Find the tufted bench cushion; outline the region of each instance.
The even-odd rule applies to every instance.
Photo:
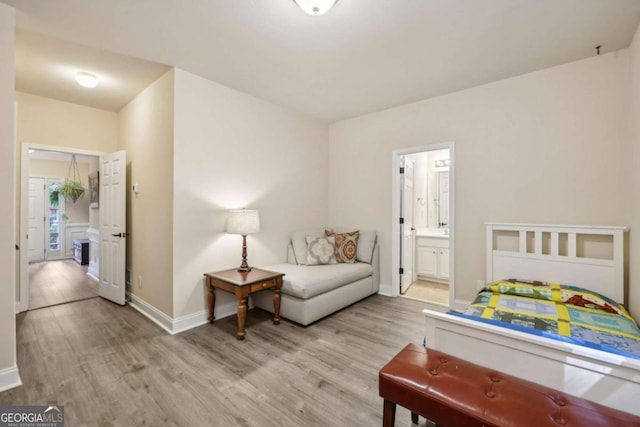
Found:
[[[379,394],[384,400],[383,427],[394,426],[396,404],[409,409],[415,424],[419,414],[440,426],[500,426],[535,427],[556,426],[618,426],[640,427],[640,417],[616,410],[527,381],[473,364],[438,351],[413,344],[409,344],[379,371]]]

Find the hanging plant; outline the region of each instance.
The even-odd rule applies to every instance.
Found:
[[[80,181],[67,181],[60,187],[59,192],[65,199],[70,200],[74,203],[79,199],[84,196],[85,190]]]
[[[73,154],[66,179],[58,191],[65,199],[70,200],[74,203],[79,199],[83,197],[85,193],[85,189],[82,185],[79,171],[76,160],[76,156]]]

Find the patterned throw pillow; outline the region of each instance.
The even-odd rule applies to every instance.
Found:
[[[335,237],[336,251],[336,259],[337,263],[355,263],[357,259],[357,244],[359,236],[359,231],[357,230],[352,232],[342,233],[335,233],[325,229],[325,235]]]
[[[307,248],[307,254],[306,265],[317,265],[336,264],[336,259],[335,254],[336,250],[335,239],[333,236],[329,237],[322,237],[306,236]]]

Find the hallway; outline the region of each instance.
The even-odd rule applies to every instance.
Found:
[[[87,266],[82,266],[71,259],[34,263],[29,265],[29,283],[30,287],[29,304],[29,309],[35,309],[94,297],[98,297],[98,282],[87,275]]]

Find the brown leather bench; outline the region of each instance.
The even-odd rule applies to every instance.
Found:
[[[384,400],[383,427],[394,427],[396,404],[411,411],[413,423],[418,423],[418,416],[422,416],[440,426],[464,427],[469,426],[515,426],[519,427],[528,426],[542,427],[547,426],[619,426],[640,427],[640,417],[616,410],[527,381],[470,363],[437,351],[413,344],[409,344],[379,371],[379,394]]]

